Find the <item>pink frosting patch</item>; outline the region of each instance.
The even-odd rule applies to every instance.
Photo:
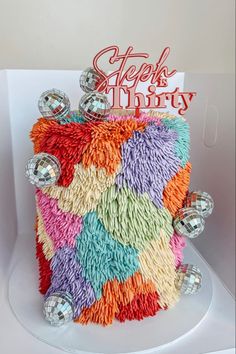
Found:
[[[180,236],[175,233],[174,233],[170,240],[170,244],[173,254],[174,252],[175,258],[175,266],[178,267],[182,264],[183,258],[183,250],[186,245],[186,242],[184,238]]]
[[[129,119],[134,119],[138,121],[147,122],[145,123],[151,122],[155,122],[157,126],[161,124],[161,117],[159,117],[153,116],[153,117],[148,115],[148,113],[142,112],[141,112],[139,117],[135,117],[134,115],[121,116],[113,115],[115,114],[110,114],[107,119],[110,121],[123,121]]]
[[[37,201],[43,220],[46,232],[53,242],[55,250],[64,246],[75,247],[75,239],[77,235],[81,232],[82,228],[82,217],[72,214],[68,212],[64,212],[60,209],[59,209],[57,200],[49,197],[47,195],[43,194],[41,190],[37,190],[36,194],[37,196]]]

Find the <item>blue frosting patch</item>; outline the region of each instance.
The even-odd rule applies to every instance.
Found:
[[[92,212],[85,215],[83,222],[83,231],[77,236],[76,243],[78,260],[82,266],[83,270],[83,274],[85,277],[91,284],[95,292],[97,299],[101,298],[103,285],[109,280],[117,279],[118,281],[122,282],[132,275],[138,270],[139,266],[137,250],[129,246],[125,246],[113,239],[106,230],[98,218],[96,212]]]
[[[79,111],[71,111],[68,118],[65,118],[59,122],[62,124],[75,123],[84,123],[85,121],[83,117],[81,116]]]
[[[186,163],[188,162],[190,157],[189,154],[190,139],[189,124],[183,119],[179,117],[175,117],[177,118],[163,118],[162,117],[161,122],[170,129],[172,129],[178,134],[177,139],[175,143],[175,151],[176,155],[180,158],[181,162],[181,167],[185,167]]]

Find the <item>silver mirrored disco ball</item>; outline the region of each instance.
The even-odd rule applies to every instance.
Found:
[[[194,238],[198,236],[203,232],[205,224],[203,217],[199,214],[197,210],[193,208],[181,208],[177,213],[175,218],[173,222],[173,226],[177,234],[181,236],[185,236],[190,238]]]
[[[82,115],[87,121],[100,120],[104,119],[108,114],[110,110],[110,105],[106,95],[102,93],[96,91],[94,92],[88,93],[82,96],[82,97],[79,104],[79,110]]]
[[[100,83],[102,82],[103,78],[94,68],[90,67],[83,71],[80,77],[80,86],[83,91],[87,93],[91,92],[96,90]]]
[[[25,171],[25,176],[28,178],[29,182],[39,188],[54,185],[58,180],[60,176],[61,171],[60,164],[59,160],[54,156],[46,153],[40,153],[35,155],[30,159],[28,160]]]
[[[42,93],[40,97],[38,102],[38,106],[39,110],[43,117],[50,119],[57,119],[59,120],[65,118],[70,112],[70,102],[68,96],[63,92],[59,90],[55,89],[51,89]]]
[[[63,325],[68,322],[72,321],[74,312],[72,296],[68,293],[58,292],[56,292],[49,296],[48,296],[44,302],[43,308],[43,312],[46,320],[50,322],[51,325],[55,326],[59,326]]]
[[[196,293],[200,290],[202,283],[202,275],[200,270],[197,266],[189,264],[183,264],[178,268],[175,283],[176,288],[183,294],[191,295]]]
[[[213,199],[208,193],[200,191],[194,191],[190,193],[187,196],[185,204],[186,207],[190,207],[194,208],[205,218],[209,216],[212,212],[214,208],[214,203]]]

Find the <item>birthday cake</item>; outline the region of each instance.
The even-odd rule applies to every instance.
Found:
[[[184,118],[154,111],[145,112],[138,110],[110,110],[108,99],[103,93],[96,91],[99,76],[94,69],[89,68],[81,75],[80,84],[86,93],[81,99],[78,111],[71,111],[68,97],[59,90],[50,90],[43,93],[39,101],[39,108],[42,115],[34,125],[30,134],[35,154],[27,163],[26,174],[30,182],[36,186],[36,251],[39,267],[39,289],[44,297],[43,311],[47,320],[53,325],[60,325],[72,320],[80,324],[96,323],[102,325],[109,325],[115,320],[122,322],[126,320],[140,320],[172,307],[178,302],[181,294],[193,294],[199,291],[203,277],[197,265],[183,264],[183,250],[186,244],[185,237],[195,238],[204,230],[204,218],[210,214],[213,208],[212,198],[205,192],[189,192],[191,165],[189,161],[189,126]]]

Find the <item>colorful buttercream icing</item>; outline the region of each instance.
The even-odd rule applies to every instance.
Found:
[[[72,112],[70,117],[60,123],[54,120],[39,119],[32,129],[31,136],[34,146],[35,153],[44,152],[52,154],[59,159],[61,166],[61,176],[56,185],[36,191],[37,218],[36,223],[36,253],[39,264],[39,291],[46,296],[58,291],[70,293],[75,307],[74,320],[82,325],[92,322],[104,325],[110,324],[116,319],[122,322],[126,320],[140,320],[146,317],[155,315],[158,311],[175,305],[179,297],[179,293],[175,286],[176,269],[182,264],[185,240],[173,232],[172,222],[177,210],[182,207],[189,187],[191,167],[189,160],[189,125],[181,118],[161,114],[143,113],[136,119],[132,112],[112,113],[106,121],[92,122],[84,122],[77,112]]]

